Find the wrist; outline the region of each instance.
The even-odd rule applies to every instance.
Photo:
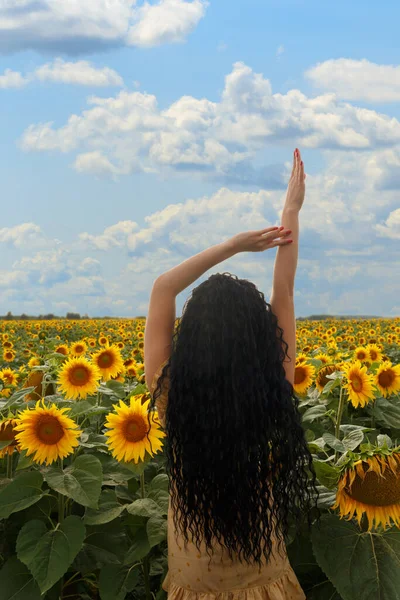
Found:
[[[283,214],[288,214],[299,215],[300,209],[295,206],[289,205],[285,205],[283,209]]]
[[[236,236],[234,236],[221,243],[221,247],[222,247],[226,254],[226,258],[230,258],[230,257],[235,255],[239,252],[237,248],[236,243],[234,237]]]

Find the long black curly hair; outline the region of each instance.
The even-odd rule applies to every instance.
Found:
[[[297,399],[292,386],[286,378],[283,363],[289,346],[283,339],[283,331],[262,292],[251,282],[228,273],[216,273],[196,287],[184,305],[182,316],[173,335],[171,356],[163,369],[149,405],[149,420],[163,386],[164,379],[169,376],[165,447],[167,470],[170,480],[175,529],[183,534],[185,547],[189,541],[188,530],[199,551],[203,539],[210,558],[216,541],[228,550],[230,558],[261,566],[263,554],[267,562],[272,551],[274,532],[281,548],[291,526],[303,527],[305,516],[309,527],[320,515],[317,505],[316,476],[302,426]]]

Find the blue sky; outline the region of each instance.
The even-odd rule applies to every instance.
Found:
[[[150,3],[128,0],[0,0],[0,96],[2,203],[0,230],[0,314],[80,312],[92,316],[146,316],[152,283],[158,275],[196,253],[243,230],[279,224],[294,148],[301,148],[307,174],[306,198],[300,217],[300,245],[295,297],[297,317],[318,313],[399,316],[400,164],[400,49],[397,43],[400,9],[396,2],[377,4],[283,0],[209,0],[158,0]],[[177,315],[192,288],[213,272],[229,271],[253,281],[270,298],[275,249],[262,253],[240,254],[212,269],[177,298]]]

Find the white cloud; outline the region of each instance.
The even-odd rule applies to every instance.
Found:
[[[284,53],[285,49],[283,45],[281,45],[277,48],[276,55],[278,58]]]
[[[51,122],[28,126],[23,135],[21,145],[26,150],[59,150],[63,152],[78,151],[74,164],[77,171],[116,176],[139,171],[154,172],[170,169],[180,172],[192,171],[223,181],[249,181],[267,188],[274,181],[275,187],[283,187],[282,173],[278,174],[255,169],[254,160],[267,144],[282,143],[285,139],[304,148],[355,150],[376,150],[400,143],[400,124],[397,119],[339,102],[333,93],[309,99],[297,89],[284,94],[273,94],[269,80],[242,63],[236,63],[226,79],[220,103],[184,95],[164,110],[158,109],[156,97],[147,93],[122,91],[114,97],[105,98],[91,97],[88,101],[90,107],[80,115],[71,115],[66,124],[56,129]]]
[[[96,87],[115,86],[123,86],[123,78],[115,71],[108,67],[97,68],[87,61],[67,62],[60,58],[56,58],[54,61],[41,65],[33,71],[25,75],[8,69],[0,77],[0,89],[15,88],[22,88],[30,83],[48,81],[55,83],[63,83],[73,85],[79,85]]]
[[[147,46],[168,43],[180,42],[193,30],[204,15],[207,3],[201,0],[162,0],[152,5],[134,0],[97,0],[93,1],[71,0],[0,0],[0,50],[6,52],[31,48],[36,50],[57,51],[79,54],[101,50],[108,47],[127,45]]]
[[[107,227],[101,235],[93,235],[86,232],[80,234],[79,236],[80,240],[90,247],[99,250],[108,250],[114,247],[124,247],[128,238],[134,231],[138,229],[138,224],[132,221],[121,221],[114,225]]]
[[[41,81],[45,81],[92,86],[119,86],[123,85],[123,81],[120,75],[110,67],[96,68],[87,61],[67,62],[60,58],[56,58],[53,62],[42,65],[35,70],[33,77]]]
[[[34,247],[45,245],[47,242],[41,229],[39,226],[33,223],[24,223],[11,227],[7,227],[0,229],[0,243],[4,243],[12,245],[18,248],[27,245]]]
[[[356,60],[345,58],[327,60],[305,71],[305,76],[317,86],[335,92],[339,97],[349,100],[363,100],[367,102],[400,102],[400,66],[378,64],[371,62],[366,59]]]
[[[13,71],[10,69],[6,69],[3,75],[0,75],[0,89],[7,89],[16,88],[16,89],[24,87],[29,81],[19,72]]]
[[[156,277],[189,257],[242,231],[278,224],[286,193],[275,190],[260,190],[256,192],[239,192],[223,187],[212,195],[189,199],[150,213],[141,224],[131,221],[121,221],[99,232],[82,232],[77,239],[54,247],[54,240],[39,252],[32,252],[30,246],[17,246],[12,252],[21,252],[20,258],[14,261],[11,270],[1,272],[0,312],[64,314],[69,311],[98,315],[131,316],[146,314],[151,287]],[[353,151],[345,155],[337,151],[329,153],[326,169],[308,178],[305,201],[300,216],[300,239],[298,271],[296,277],[296,314],[303,315],[319,312],[338,314],[392,314],[398,304],[400,286],[392,276],[398,269],[398,263],[391,256],[392,237],[398,240],[399,209],[392,210],[383,228],[392,234],[380,236],[376,213],[382,214],[382,207],[398,206],[397,192],[383,189],[377,198],[373,185],[380,178],[379,161],[374,154],[367,160]],[[254,282],[268,297],[271,287],[275,250],[262,253],[239,254],[209,270],[179,297],[178,309],[192,289],[214,272],[229,271]],[[27,223],[14,228],[0,231],[0,240],[11,242],[30,237],[24,233]],[[27,231],[44,236],[39,227],[30,223]]]
[[[375,226],[378,236],[390,238],[400,240],[400,208],[390,213],[384,225],[378,224]]]
[[[134,16],[136,23],[130,27],[127,38],[129,44],[144,47],[154,46],[170,42],[180,42],[184,41],[187,35],[193,30],[204,15],[208,3],[203,0],[193,0],[190,2],[183,0],[160,0],[158,4],[150,4],[146,1],[142,6],[138,7]]]

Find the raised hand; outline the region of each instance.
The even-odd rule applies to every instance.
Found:
[[[285,207],[300,211],[303,204],[305,195],[305,181],[306,175],[304,172],[304,164],[301,158],[300,151],[296,148],[294,152],[293,168],[292,171],[288,186]]]
[[[270,227],[260,230],[242,232],[232,237],[229,242],[234,252],[244,252],[248,251],[253,252],[259,252],[279,246],[289,244],[293,241],[290,237],[291,230],[283,227]]]

